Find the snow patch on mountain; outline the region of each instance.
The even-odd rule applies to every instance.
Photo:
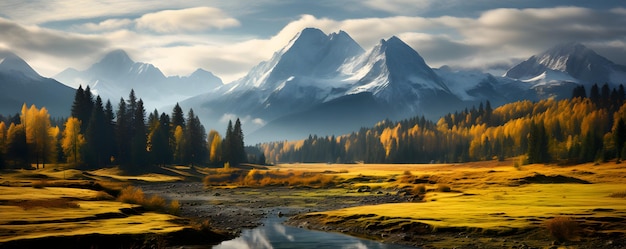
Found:
[[[554,70],[547,70],[541,74],[529,79],[523,79],[522,82],[531,83],[533,84],[533,87],[544,86],[551,86],[560,85],[566,82],[573,83],[579,83],[579,80],[566,73],[566,72]]]
[[[42,77],[27,63],[21,58],[15,54],[9,51],[0,51],[0,72],[10,74],[19,74],[25,77],[33,79],[41,79]]]

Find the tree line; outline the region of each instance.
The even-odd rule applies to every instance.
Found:
[[[132,172],[144,172],[156,165],[205,165],[209,164],[220,165],[225,163],[236,165],[248,161],[244,146],[244,139],[240,119],[235,120],[234,126],[230,120],[224,139],[216,130],[211,130],[207,133],[198,116],[190,108],[185,118],[182,108],[177,103],[170,115],[155,110],[147,115],[142,100],[137,98],[132,89],[127,100],[121,98],[115,111],[110,101],[103,102],[100,96],[93,96],[88,85],[84,90],[81,85],[76,91],[70,117],[66,119],[51,120],[46,107],[38,108],[34,105],[28,107],[25,103],[19,115],[0,118],[0,168],[30,168],[33,163],[37,169],[49,163],[66,163],[84,169],[92,169],[115,165]]]
[[[506,104],[493,110],[488,100],[477,107],[445,115],[436,122],[428,120],[423,117],[415,117],[397,122],[387,120],[380,122],[371,128],[362,128],[357,132],[342,136],[330,136],[320,137],[312,135],[303,140],[266,143],[257,146],[265,154],[270,162],[326,162],[349,163],[359,162],[372,163],[409,163],[462,162],[499,159],[523,155],[528,163],[579,163],[614,159],[621,160],[626,154],[626,106],[624,100],[626,95],[623,85],[612,89],[606,84],[601,87],[594,84],[588,93],[582,85],[574,89],[571,98],[562,100],[548,99],[536,102],[522,101]]]

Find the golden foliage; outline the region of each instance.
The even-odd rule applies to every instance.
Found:
[[[204,178],[204,182],[205,186],[218,186],[231,185],[249,187],[274,186],[289,186],[296,187],[300,186],[317,187],[328,187],[335,184],[335,177],[320,173],[301,171],[284,171],[274,170],[270,171],[253,169],[248,171],[242,170],[222,170],[214,170]]]
[[[81,163],[81,149],[86,142],[84,136],[80,132],[80,127],[82,122],[78,119],[74,117],[70,117],[66,122],[62,140],[61,145],[64,153],[67,158],[68,163],[73,163],[71,164],[77,165]]]
[[[173,214],[174,210],[177,214],[180,204],[178,201],[172,201],[168,206],[167,202],[164,198],[157,195],[145,196],[145,195],[141,188],[137,188],[132,186],[128,186],[121,190],[120,194],[117,199],[118,201],[133,204],[137,204],[143,207],[148,210],[155,211],[168,212]]]
[[[581,231],[580,226],[572,218],[568,217],[556,217],[552,219],[545,222],[546,227],[548,230],[551,236],[560,241],[571,241],[577,239]]]

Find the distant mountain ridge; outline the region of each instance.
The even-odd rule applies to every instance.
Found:
[[[124,50],[113,50],[84,71],[69,68],[55,77],[68,84],[89,85],[94,92],[114,103],[127,96],[132,88],[146,104],[146,109],[169,107],[180,100],[183,108],[193,108],[206,127],[221,130],[229,119],[240,117],[244,122],[247,142],[254,143],[273,140],[300,139],[312,134],[325,135],[342,135],[385,119],[396,120],[422,115],[434,120],[445,114],[473,106],[488,100],[493,107],[519,100],[535,101],[547,98],[569,98],[576,86],[608,83],[614,86],[626,83],[626,67],[606,59],[580,43],[564,43],[532,56],[511,68],[503,75],[499,76],[479,71],[453,69],[449,67],[431,68],[419,53],[396,36],[381,40],[376,46],[366,51],[344,31],[328,34],[314,28],[306,28],[296,35],[267,61],[260,62],[243,77],[228,84],[222,84],[221,80],[210,72],[200,69],[188,76],[165,76],[155,65],[133,61]],[[17,55],[0,51],[0,114],[12,114],[19,110],[23,102],[47,107],[54,116],[68,116],[74,90],[55,80],[42,77]]]
[[[602,84],[607,83],[615,85],[626,83],[626,67],[617,64],[599,55],[594,51],[579,43],[571,42],[558,45],[542,53],[533,56],[508,70],[504,76],[516,79],[529,81],[533,80],[556,81],[565,81],[582,84],[588,86],[595,84]]]
[[[419,53],[395,36],[381,42],[369,51],[364,51],[344,30],[327,35],[315,28],[306,28],[299,33],[282,49],[276,52],[269,61],[261,62],[242,78],[208,93],[191,98],[181,104],[194,108],[209,126],[216,126],[227,117],[238,116],[257,121],[248,123],[249,137],[253,142],[266,141],[274,135],[276,140],[304,138],[314,130],[320,135],[338,135],[355,130],[362,126],[373,125],[373,120],[398,119],[420,115],[435,119],[442,115],[489,100],[495,107],[513,101],[526,99],[534,101],[545,98],[569,98],[573,88],[580,84],[587,85],[606,82],[613,84],[626,83],[625,67],[616,64],[578,43],[560,44],[513,67],[503,76],[495,76],[488,73],[473,71],[453,70],[447,67],[436,69],[429,67]],[[349,105],[351,101],[357,102],[370,111],[359,110],[359,105]],[[340,122],[333,122],[332,118],[351,117]],[[339,108],[336,103],[351,106],[353,109]],[[327,51],[342,51],[332,53]],[[359,97],[352,96],[366,94]]]
[[[65,117],[69,115],[70,109],[75,90],[53,79],[43,77],[36,72],[30,65],[17,55],[9,51],[0,51],[0,114],[8,115],[20,112],[22,105],[26,104],[29,106],[33,104],[40,108],[45,106],[52,117]]]
[[[136,94],[142,98],[148,107],[155,108],[171,105],[186,98],[207,92],[223,84],[221,79],[209,72],[199,68],[189,76],[165,76],[158,68],[151,64],[133,61],[124,50],[114,50],[105,55],[101,60],[95,63],[84,71],[69,68],[53,77],[70,85],[89,85],[92,91],[101,96],[104,100],[109,99],[115,103],[122,97],[127,97],[131,89],[135,90]]]

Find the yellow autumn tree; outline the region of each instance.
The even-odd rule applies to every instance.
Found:
[[[76,166],[82,163],[80,151],[86,142],[84,136],[80,133],[81,121],[74,117],[70,117],[65,124],[65,128],[63,133],[62,144],[63,151],[66,157],[68,162]]]
[[[222,151],[222,139],[220,135],[217,131],[213,130],[212,129],[209,133],[208,137],[209,153],[210,153],[209,158],[212,163],[216,163],[221,161]]]
[[[46,163],[52,161],[57,150],[56,145],[56,141],[54,131],[52,130],[49,113],[45,107],[38,109],[34,104],[29,108],[27,108],[25,103],[22,108],[20,119],[25,128],[26,134],[26,139],[32,156],[35,160],[36,166],[38,169],[40,162],[44,168]]]

